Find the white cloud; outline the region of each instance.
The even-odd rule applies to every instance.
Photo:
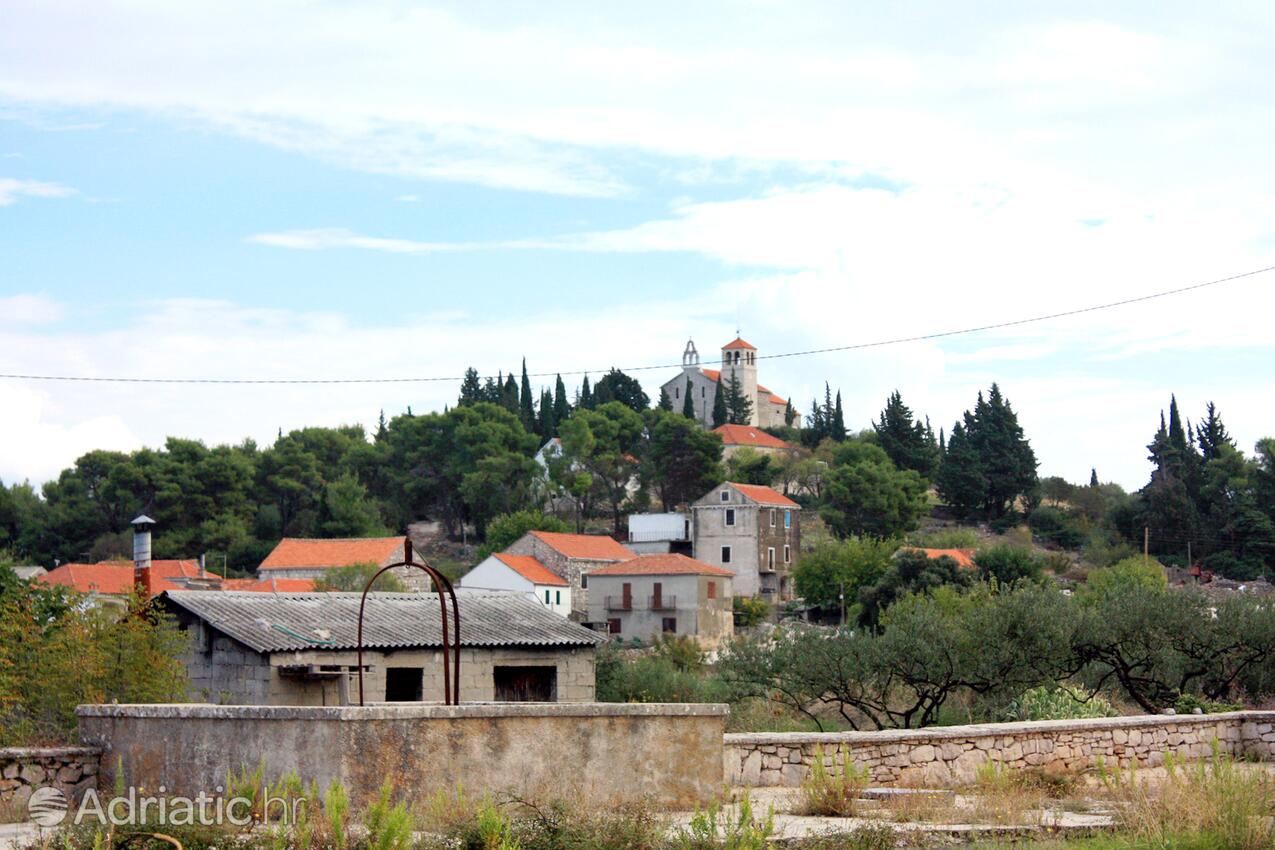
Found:
[[[0,296],[0,327],[18,324],[41,324],[55,322],[61,319],[65,313],[64,305],[42,294],[19,294],[10,296]]]
[[[27,384],[0,380],[0,409],[7,411],[0,419],[0,446],[6,447],[0,454],[0,480],[7,484],[29,480],[38,485],[53,478],[80,455],[95,449],[129,451],[143,445],[119,413],[93,413],[68,407],[64,402],[66,396]]]
[[[47,199],[56,198],[63,198],[75,194],[75,190],[55,183],[9,178],[0,178],[0,206],[7,206],[16,202],[22,197]]]

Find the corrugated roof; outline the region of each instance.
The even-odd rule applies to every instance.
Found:
[[[591,535],[538,531],[531,531],[530,534],[566,557],[590,560],[610,560],[617,561],[628,560],[636,554],[610,537],[602,535]]]
[[[788,443],[758,428],[744,425],[724,424],[712,430],[721,435],[724,445],[733,445],[750,446],[763,448],[786,449],[792,448]]]
[[[718,577],[733,578],[735,574],[726,569],[714,566],[678,553],[654,553],[639,556],[628,561],[599,568],[589,571],[586,575],[593,576],[666,575],[704,575]]]
[[[228,591],[279,592],[291,593],[315,591],[315,581],[310,579],[284,578],[267,578],[258,579],[247,578],[241,579],[226,579],[221,582],[221,589]]]
[[[283,593],[168,591],[163,598],[258,652],[355,649],[360,593]],[[462,647],[536,646],[591,646],[601,642],[602,636],[562,617],[522,594],[500,593],[492,594],[458,594]],[[364,618],[364,647],[371,649],[395,649],[442,646],[439,602],[436,594],[369,593]]]
[[[526,579],[534,584],[567,587],[570,583],[554,573],[533,556],[502,553],[493,553],[496,559]]]
[[[325,539],[293,538],[283,538],[261,564],[259,570],[293,568],[337,568],[363,563],[381,564],[394,555],[402,555],[405,539],[402,535],[392,537]]]

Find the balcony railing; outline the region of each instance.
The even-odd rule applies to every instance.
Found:
[[[605,596],[605,608],[609,611],[632,611],[632,598],[613,596]]]
[[[676,596],[665,596],[657,597],[653,596],[648,598],[648,605],[650,610],[655,611],[667,611],[676,609]]]

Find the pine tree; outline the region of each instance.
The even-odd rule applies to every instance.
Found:
[[[902,402],[900,393],[896,390],[890,395],[878,421],[871,423],[880,445],[898,468],[914,470],[926,478],[933,478],[940,456],[928,419],[924,422],[914,420],[912,410]]]
[[[502,380],[488,377],[485,380],[480,398],[483,401],[495,404],[500,404],[501,400],[502,386]]]
[[[824,423],[823,412],[816,399],[812,398],[810,409],[811,413],[808,418],[808,427],[812,434],[812,441],[816,444],[822,441],[827,434],[827,430]]]
[[[727,414],[727,420],[730,424],[743,425],[749,424],[752,416],[752,402],[744,391],[737,374],[732,373],[725,389],[725,406]],[[719,395],[723,392],[719,381]]]
[[[570,405],[568,401],[564,382],[560,374],[556,376],[553,404],[554,433],[548,436],[556,436],[558,427],[570,416]]]
[[[980,391],[972,417],[967,414],[966,423],[967,435],[977,454],[987,485],[983,508],[990,517],[997,518],[1011,510],[1017,497],[1032,492],[1038,482],[1036,458],[1009,403],[1003,396],[997,384],[993,382],[986,401]]]
[[[483,400],[483,390],[476,370],[471,367],[466,369],[462,382],[458,404],[460,406],[468,405]]]
[[[1206,407],[1206,418],[1200,422],[1196,432],[1199,449],[1204,463],[1217,458],[1221,455],[1223,445],[1228,444],[1234,447],[1234,443],[1226,429],[1214,404],[1211,400]]]
[[[831,419],[831,429],[834,440],[843,441],[846,436],[846,429],[845,425],[840,391],[838,390],[836,394],[835,405]]]
[[[693,420],[697,419],[695,411],[693,395],[693,385],[691,379],[687,377],[683,400],[682,415]]]
[[[585,409],[593,409],[594,403],[589,381],[587,374],[583,378],[577,401],[577,407]]]
[[[525,428],[532,431],[536,424],[535,406],[529,379],[525,358],[523,358],[519,398],[519,414]]]
[[[936,479],[936,487],[945,503],[960,515],[965,516],[971,515],[983,508],[987,486],[987,481],[982,471],[978,453],[968,436],[965,425],[957,421],[946,444],[946,451]],[[967,412],[965,416],[967,425],[972,423],[972,416]]]
[[[385,414],[381,408],[378,419],[378,424],[375,436],[375,442],[380,443],[386,440],[389,435]]]
[[[719,380],[715,388],[714,400],[712,411],[712,426],[715,428],[727,423],[729,419],[729,413],[726,400],[726,389],[722,386],[722,382]]]
[[[1089,483],[1089,487],[1099,487],[1099,481],[1098,477],[1096,473],[1096,468],[1091,468],[1091,475]]]
[[[501,397],[501,404],[508,410],[518,416],[520,416],[520,403],[518,383],[511,371],[506,377],[502,390]]]
[[[673,408],[672,400],[664,389],[660,389],[660,400],[657,406],[658,409],[671,412]]]

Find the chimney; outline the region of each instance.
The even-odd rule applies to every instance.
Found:
[[[142,587],[146,600],[154,596],[151,572],[151,530],[156,521],[143,514],[135,518],[131,524],[134,531],[133,540],[134,584]]]

